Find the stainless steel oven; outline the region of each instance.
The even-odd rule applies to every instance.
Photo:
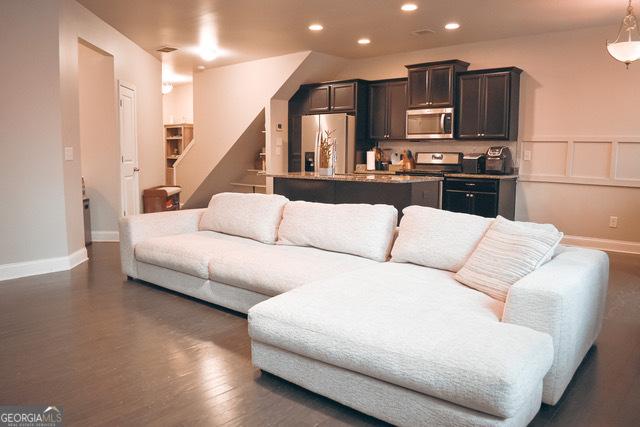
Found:
[[[407,110],[406,121],[406,135],[407,139],[453,139],[453,120],[454,108],[435,108],[429,109]]]

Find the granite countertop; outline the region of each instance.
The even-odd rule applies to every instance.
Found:
[[[443,177],[425,176],[389,175],[373,174],[366,174],[362,173],[354,174],[338,174],[331,176],[322,176],[315,173],[305,173],[291,172],[293,173],[279,174],[269,174],[266,176],[277,178],[301,179],[318,180],[348,181],[353,182],[368,182],[391,183],[397,183],[401,184],[406,183],[415,183],[433,181],[442,181]]]
[[[455,173],[447,173],[444,177],[459,178],[464,178],[487,179],[491,179],[510,180],[517,179],[519,175],[510,174],[512,175],[503,175],[481,174]]]

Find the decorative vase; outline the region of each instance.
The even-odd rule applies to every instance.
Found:
[[[335,148],[336,142],[335,138],[330,138],[331,132],[326,132],[326,134],[322,136],[318,144],[317,150],[318,166],[318,175],[323,176],[332,176],[335,174],[336,152]]]

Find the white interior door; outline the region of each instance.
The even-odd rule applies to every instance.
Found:
[[[138,162],[137,136],[136,119],[136,94],[134,86],[123,82],[119,82],[119,124],[121,156],[121,193],[122,207],[121,212],[123,216],[138,214],[140,210],[139,171]]]

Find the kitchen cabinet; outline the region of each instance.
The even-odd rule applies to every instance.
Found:
[[[515,67],[497,69],[468,71],[458,74],[458,89],[456,107],[456,139],[517,140],[518,130],[519,98],[520,76],[521,70]]]
[[[381,81],[371,83],[369,87],[369,137],[375,140],[406,139],[406,109],[407,79],[393,79],[395,80]]]
[[[344,83],[327,84],[309,88],[307,100],[307,114],[335,112],[347,112],[356,110],[356,82],[346,82]]]
[[[513,221],[515,213],[515,200],[516,178],[495,179],[475,178],[445,178],[443,189],[443,209],[451,211],[472,214],[490,218],[500,215]]]
[[[454,104],[454,99],[456,84],[456,74],[464,71],[468,68],[469,64],[465,62],[457,60],[444,61],[418,64],[416,64],[406,66],[408,70],[408,108],[412,109],[417,108],[435,108],[452,107]]]
[[[330,108],[330,86],[326,85],[324,86],[315,87],[309,89],[308,98],[307,96],[308,103],[307,108],[308,112],[312,113],[316,113],[329,112]]]

